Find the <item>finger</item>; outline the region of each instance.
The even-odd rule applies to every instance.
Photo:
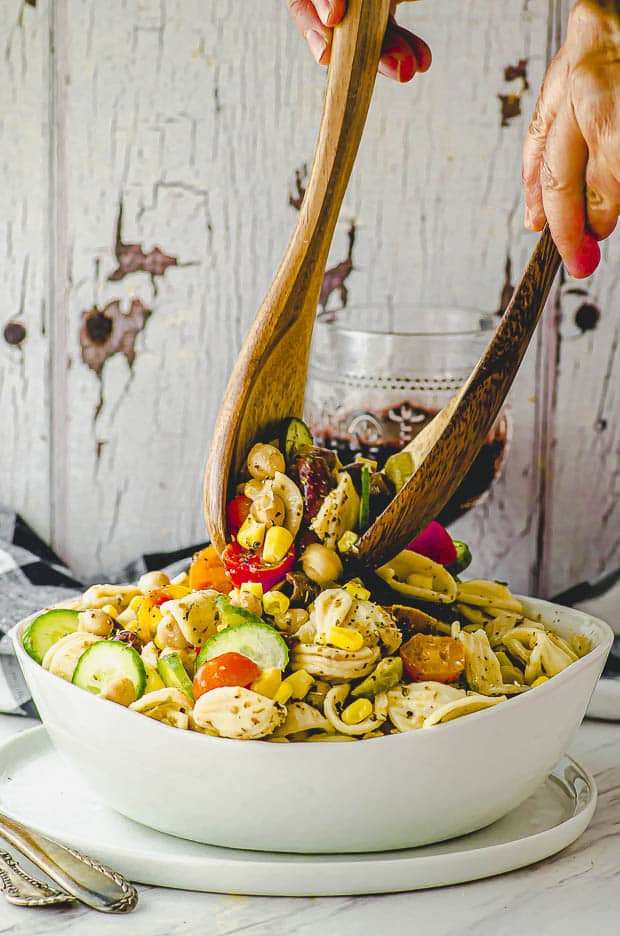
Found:
[[[548,134],[540,172],[543,206],[551,234],[562,257],[568,272],[573,276],[579,278],[590,275],[596,267],[600,258],[600,251],[593,235],[586,231],[585,204],[585,177],[588,154],[587,145],[576,122],[571,105],[566,103],[560,109]]]
[[[524,144],[522,160],[522,179],[526,209],[524,223],[530,230],[540,230],[544,225],[545,219],[540,178],[540,172],[548,134],[564,97],[568,72],[568,65],[565,55],[560,51],[549,66],[537,101]]]
[[[322,23],[312,0],[287,0],[289,11],[295,25],[298,30],[307,43],[314,58],[320,64],[328,64],[331,46],[332,30]]]
[[[406,40],[413,50],[417,63],[417,71],[423,73],[429,70],[432,62],[432,56],[431,49],[425,41],[402,26],[398,25],[398,29],[400,33]]]
[[[382,53],[378,71],[382,75],[402,83],[410,81],[419,67],[414,51],[394,21],[390,19],[382,47]]]
[[[341,21],[346,11],[346,0],[314,0],[314,4],[321,20],[324,25],[332,27]]]
[[[598,162],[590,157],[586,173],[586,210],[587,226],[599,241],[608,237],[615,229],[620,211],[620,185],[608,171]]]

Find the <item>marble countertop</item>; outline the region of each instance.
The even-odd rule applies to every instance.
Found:
[[[0,901],[0,935],[23,936],[169,936],[192,934],[211,936],[371,936],[408,931],[429,936],[615,936],[620,930],[620,724],[590,721],[583,724],[570,751],[596,778],[599,794],[597,809],[589,828],[577,842],[557,856],[520,871],[478,882],[405,894],[347,898],[263,898],[214,895],[141,886],[139,907],[126,917],[106,916],[82,907],[23,910]],[[0,715],[0,740],[35,724],[27,719]]]

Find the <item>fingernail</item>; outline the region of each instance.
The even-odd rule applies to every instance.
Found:
[[[524,223],[525,227],[531,230],[533,229],[531,213],[528,207],[526,205],[524,213]]]
[[[315,61],[320,64],[321,60],[326,48],[327,43],[324,37],[316,30],[310,30],[304,35]]]
[[[330,25],[331,18],[334,13],[334,4],[329,0],[315,0],[315,6],[322,22],[326,25]]]
[[[385,76],[393,79],[400,80],[400,74],[401,60],[391,55],[384,54],[381,58],[378,71]]]
[[[596,239],[591,234],[585,233],[581,243],[578,248],[572,261],[566,264],[567,270],[572,277],[579,278],[583,278],[591,275],[599,264],[601,255],[600,248]]]

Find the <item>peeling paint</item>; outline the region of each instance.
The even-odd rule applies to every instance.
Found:
[[[308,181],[308,168],[305,162],[302,167],[295,170],[295,192],[289,192],[289,205],[299,211],[305,194],[307,181]]]
[[[121,199],[119,207],[116,230],[115,249],[115,255],[119,265],[108,277],[108,281],[119,281],[129,274],[137,272],[146,272],[153,278],[164,274],[169,266],[176,266],[178,262],[176,257],[164,254],[159,247],[155,246],[146,254],[141,244],[133,243],[125,243],[122,238],[122,225],[123,203]]]
[[[504,276],[504,282],[502,287],[497,315],[502,316],[507,308],[513,295],[515,287],[511,280],[512,276],[512,263],[510,255],[507,254],[505,263]]]
[[[131,301],[130,311],[126,313],[122,311],[118,300],[111,302],[101,310],[96,306],[81,313],[80,342],[83,360],[100,378],[105,361],[117,353],[125,355],[129,366],[133,364],[135,357],[135,341],[138,334],[142,331],[151,312],[138,298]]]
[[[509,122],[514,118],[521,115],[521,98],[524,92],[530,88],[527,76],[527,71],[528,59],[523,58],[518,60],[517,65],[507,65],[504,69],[504,80],[509,83],[521,80],[521,88],[517,91],[512,91],[505,94],[497,94],[501,104],[501,126],[505,127],[509,126]]]
[[[509,126],[509,121],[517,116],[521,115],[521,95],[518,93],[510,93],[505,95],[499,94],[498,97],[501,103],[501,126],[505,127]]]
[[[20,321],[8,321],[3,331],[3,336],[8,345],[20,347],[28,335],[25,327]]]
[[[342,261],[326,271],[324,275],[319,301],[319,305],[325,310],[328,301],[332,293],[336,291],[339,292],[342,307],[346,307],[348,299],[348,292],[345,281],[353,270],[353,250],[355,242],[356,232],[356,226],[354,221],[351,221],[348,232],[348,250],[346,258]]]
[[[521,78],[522,81],[522,91],[528,90],[530,88],[527,77],[527,71],[528,59],[519,59],[517,65],[509,65],[504,68],[504,81],[511,82]]]

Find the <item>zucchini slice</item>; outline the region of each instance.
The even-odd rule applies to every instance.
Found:
[[[70,609],[51,609],[38,616],[24,631],[22,642],[25,650],[40,665],[48,649],[63,637],[78,630],[78,611]]]
[[[143,661],[135,649],[124,642],[113,640],[102,640],[89,647],[81,656],[74,672],[72,682],[79,687],[97,695],[112,681],[124,677],[129,678],[134,685],[137,700],[143,695],[146,684],[146,673]]]
[[[305,423],[300,418],[292,417],[284,421],[280,435],[280,447],[284,452],[287,463],[292,462],[301,447],[307,445],[313,446],[314,442],[313,437]]]

